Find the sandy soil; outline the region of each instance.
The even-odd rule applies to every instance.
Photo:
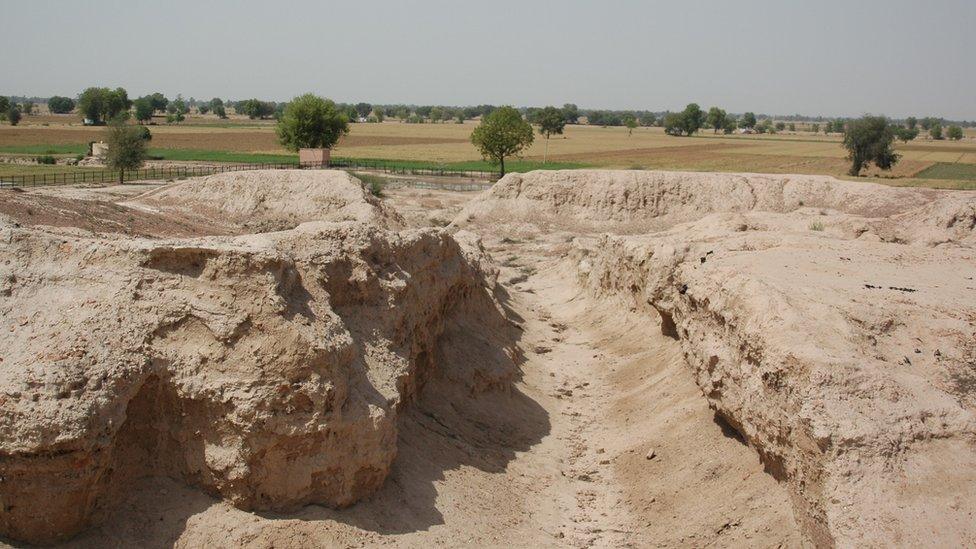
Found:
[[[945,273],[970,268],[976,198],[967,194],[892,190],[811,177],[577,171],[510,176],[485,193],[389,187],[379,201],[346,175],[275,174],[276,185],[261,185],[264,173],[194,180],[158,187],[67,188],[0,193],[0,222],[36,229],[46,239],[98,233],[138,237],[150,251],[178,238],[199,237],[174,247],[174,263],[208,249],[242,287],[255,286],[244,308],[262,297],[260,254],[281,254],[296,268],[300,300],[324,308],[309,323],[333,310],[362,347],[362,360],[352,360],[384,394],[383,407],[392,466],[377,492],[341,510],[312,505],[286,511],[250,511],[230,497],[216,498],[169,473],[134,480],[68,547],[703,547],[801,547],[818,544],[885,545],[924,539],[966,540],[971,477],[972,380],[962,376],[946,391],[939,376],[965,366],[973,350],[958,335],[972,326],[970,273],[963,282]],[[227,274],[175,265],[151,278],[165,281],[168,299],[153,306],[197,309],[212,316],[224,303],[194,303],[224,293],[234,302],[243,291],[209,286]],[[241,323],[244,334],[283,315],[255,306],[255,323]],[[43,280],[44,272],[7,284],[7,294],[34,304],[18,285]],[[202,280],[187,307],[172,305],[195,276]],[[236,493],[233,482],[206,486],[209,493]],[[286,469],[295,455],[286,452],[268,475]],[[496,380],[490,366],[500,357],[505,366]],[[325,447],[332,452],[350,438],[347,433]],[[185,345],[175,345],[173,364],[179,365]],[[947,457],[965,466],[950,476]],[[137,280],[146,262],[125,272]],[[207,442],[219,446],[233,429]],[[260,361],[253,374],[265,381]],[[767,388],[745,384],[760,378]]]
[[[568,237],[557,233],[545,238],[518,240],[489,236],[484,243],[501,267],[500,280],[506,307],[521,329],[519,345],[525,352],[521,378],[508,393],[461,394],[443,382],[429,383],[414,408],[400,418],[398,456],[383,488],[369,499],[343,511],[311,506],[292,514],[248,513],[162,476],[144,479],[96,526],[66,545],[73,547],[320,547],[389,545],[419,547],[468,545],[485,546],[636,547],[659,546],[801,546],[785,489],[764,471],[756,453],[708,409],[675,341],[661,335],[661,327],[612,300],[595,300],[578,291],[571,272],[551,267],[568,249]],[[411,226],[443,225],[475,194],[395,188],[385,198]],[[132,200],[130,188],[68,190],[67,210],[91,219],[87,212],[123,208],[115,203]],[[35,205],[65,199],[43,191],[31,193]],[[110,225],[77,222],[90,230],[111,230]],[[147,232],[160,231],[163,224],[143,229]],[[188,230],[214,233],[215,227]]]
[[[352,508],[337,511],[315,506],[287,515],[246,513],[165,478],[146,479],[106,522],[69,544],[72,548],[135,545],[146,547],[323,547],[389,545],[413,547],[470,545],[481,546],[649,547],[690,546],[801,546],[785,490],[762,467],[756,454],[707,408],[675,342],[662,336],[660,328],[612,303],[595,303],[574,292],[568,274],[544,268],[555,257],[548,242],[495,243],[491,251],[505,260],[501,280],[525,281],[504,283],[511,296],[507,303],[523,328],[522,346],[528,349],[522,379],[510,394],[443,402],[444,387],[427,387],[418,407],[401,421],[399,455],[382,491]]]

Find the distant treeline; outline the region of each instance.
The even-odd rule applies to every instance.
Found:
[[[353,122],[377,122],[386,119],[395,119],[407,123],[461,122],[481,117],[498,108],[494,105],[460,106],[401,104],[374,104],[360,102],[356,103],[338,103],[337,107]],[[253,119],[279,118],[287,103],[263,100],[258,98],[199,100],[193,97],[184,100],[180,95],[171,101],[159,92],[127,103],[138,105],[140,99],[152,107],[150,114],[167,115],[168,121],[181,121],[183,115],[194,109],[201,114],[212,113],[225,118],[227,108]],[[562,108],[566,124],[584,123],[601,126],[626,126],[635,122],[641,126],[663,126],[670,115],[678,114],[671,111],[582,109],[573,104],[565,104]],[[50,110],[63,113],[66,107],[81,103],[85,93],[97,88],[91,88],[69,101],[67,97],[9,96],[10,104],[49,104],[53,98],[59,108]],[[852,120],[847,117],[810,116],[801,114],[779,115],[755,113],[756,119],[765,120],[822,124]],[[928,116],[920,119],[946,126],[976,127],[976,121],[956,120]],[[519,111],[530,121],[543,107],[519,107]],[[902,125],[908,124],[912,117],[891,120]],[[728,113],[738,119],[748,113]]]

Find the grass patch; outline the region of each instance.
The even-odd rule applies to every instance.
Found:
[[[976,181],[976,164],[954,163],[937,163],[915,174],[915,178],[926,179],[944,179],[953,180]]]
[[[152,158],[161,160],[184,161],[216,162],[227,163],[290,163],[297,164],[298,160],[297,154],[263,154],[187,149],[150,149],[149,154]]]
[[[66,155],[85,154],[89,150],[86,144],[69,144],[51,144],[29,145],[17,145],[0,147],[0,153],[31,155],[55,155],[53,154]]]
[[[385,178],[373,174],[350,171],[346,172],[358,179],[367,185],[372,195],[379,197],[383,197],[383,190],[386,183],[387,182]]]

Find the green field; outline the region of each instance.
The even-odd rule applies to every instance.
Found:
[[[976,183],[976,164],[950,163],[937,163],[919,172],[916,177],[920,178],[971,181]]]
[[[506,161],[507,171],[586,168],[641,169],[829,175],[846,179],[849,165],[839,134],[823,135],[801,130],[770,135],[722,135],[706,130],[691,138],[666,136],[661,128],[637,128],[631,133],[627,128],[571,125],[548,142],[548,162],[543,162],[547,141],[539,134],[523,158]],[[497,170],[482,159],[468,138],[478,122],[409,124],[391,122],[351,124],[351,132],[341,140],[333,153],[333,158],[386,163],[402,168],[460,170]],[[184,124],[153,125],[150,155],[153,160],[216,163],[295,163],[298,156],[283,149],[277,140],[273,122],[235,119],[221,121],[213,117],[190,116]],[[861,179],[899,186],[929,186],[949,188],[973,188],[976,159],[976,137],[969,132],[962,141],[937,141],[921,137],[909,143],[895,143],[901,158],[892,171],[867,170]],[[73,156],[86,152],[88,142],[104,139],[104,129],[81,126],[73,116],[27,117],[17,128],[0,124],[0,155],[52,155]]]

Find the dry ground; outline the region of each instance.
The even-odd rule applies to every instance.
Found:
[[[801,545],[785,488],[764,472],[756,454],[708,409],[676,342],[662,336],[660,327],[615,302],[593,300],[576,291],[572,275],[549,267],[568,248],[568,236],[554,233],[543,240],[517,240],[488,234],[484,242],[501,268],[500,280],[507,296],[505,303],[522,330],[521,347],[526,350],[522,379],[510,395],[492,395],[469,404],[498,421],[474,424],[467,409],[423,400],[401,425],[399,456],[382,490],[364,502],[340,511],[311,506],[292,514],[246,513],[168,479],[150,478],[118,505],[118,512],[71,543],[72,547],[269,547],[286,548],[379,546],[583,547],[724,546],[796,547]],[[7,213],[18,212],[24,223],[49,223],[59,208],[61,216],[95,230],[115,230],[111,225],[128,220],[117,205],[145,187],[112,187],[105,189],[63,189],[26,192],[0,191],[0,204]],[[416,226],[451,217],[476,193],[400,189],[388,191],[386,200]],[[159,219],[157,227],[136,227],[139,232],[207,233],[208,228],[180,226],[180,219]],[[29,202],[36,211],[29,215],[24,211]]]

